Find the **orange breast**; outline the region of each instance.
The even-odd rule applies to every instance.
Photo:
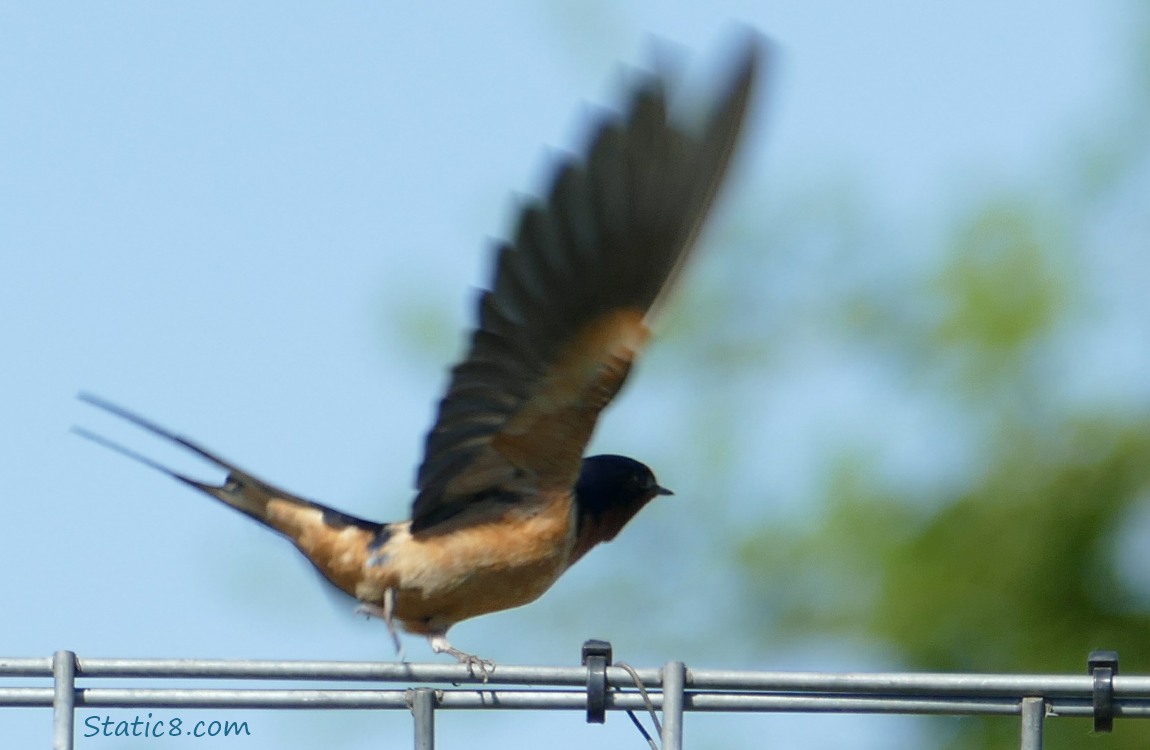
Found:
[[[573,502],[569,492],[555,493],[539,498],[529,506],[512,505],[477,522],[474,516],[447,523],[433,533],[412,536],[404,525],[394,527],[393,535],[364,568],[364,578],[354,593],[360,599],[382,607],[387,588],[396,589],[395,616],[409,633],[443,632],[454,623],[483,614],[519,606],[535,600],[551,586],[564,569],[574,543]]]

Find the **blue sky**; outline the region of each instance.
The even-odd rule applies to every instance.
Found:
[[[774,64],[730,194],[755,189],[769,196],[828,179],[851,179],[890,220],[929,224],[956,195],[1025,182],[1116,88],[1125,44],[1121,3],[961,2],[648,2],[623,4],[501,2],[447,9],[421,4],[175,3],[7,3],[0,7],[0,323],[0,475],[4,488],[2,652],[36,657],[64,647],[88,656],[391,659],[384,628],[352,618],[345,603],[333,606],[288,546],[264,531],[167,480],[68,434],[82,423],[187,469],[196,466],[74,401],[81,388],[124,403],[285,487],[383,521],[404,517],[424,432],[486,270],[491,238],[506,233],[519,194],[540,185],[549,149],[577,147],[588,106],[616,101],[619,62],[643,63],[649,33],[682,45],[695,75],[712,63],[731,20],[746,22],[774,41]],[[570,664],[580,640],[531,635],[569,606],[560,585],[532,608],[488,617],[452,632],[459,645],[502,661]],[[545,732],[560,746],[634,746],[626,720],[586,729],[572,716],[511,716],[445,716],[439,737],[445,748],[527,742]],[[407,741],[407,717],[259,715],[248,747],[378,747],[382,731]],[[676,407],[644,396],[640,375],[595,438],[597,449],[643,456],[644,447],[643,414]],[[888,719],[821,720],[811,746],[912,747],[914,730]],[[801,718],[688,719],[688,737],[737,740],[760,732],[811,731]],[[0,745],[31,746],[48,736],[47,713],[9,710],[0,719]],[[640,522],[603,559],[628,564],[628,542],[648,550]],[[661,509],[652,529],[693,523],[682,506]],[[415,346],[413,333],[432,323],[461,333]],[[574,589],[593,590],[605,563],[572,573]],[[635,642],[632,652],[653,660],[693,659],[690,647],[673,654],[647,653]],[[604,612],[590,635],[612,638],[612,614]],[[408,656],[431,658],[414,638]],[[94,739],[79,747],[117,747]]]

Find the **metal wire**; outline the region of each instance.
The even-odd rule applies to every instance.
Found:
[[[634,668],[623,662],[616,662],[615,665],[627,671],[632,677],[640,696],[643,700],[655,728],[656,733],[662,737],[662,730],[655,707],[651,700],[648,692]],[[651,736],[642,724],[633,710],[625,711],[637,730],[653,750],[660,750]]]
[[[76,707],[126,708],[131,707],[315,710],[408,710],[414,715],[416,748],[427,750],[434,748],[434,716],[441,710],[587,710],[587,668],[499,665],[485,676],[472,675],[464,665],[403,663],[165,659],[95,659],[60,650],[50,658],[0,658],[0,679],[52,681],[50,686],[0,686],[0,707],[53,707],[55,749],[71,750]],[[607,667],[608,711],[661,710],[663,748],[673,750],[681,747],[684,712],[777,712],[1016,716],[1020,718],[1022,748],[1034,750],[1042,748],[1043,721],[1049,717],[1097,717],[1097,683],[1091,674],[1072,675],[1002,674],[777,672],[689,669],[679,662],[670,662],[660,670]],[[1116,674],[1104,684],[1115,719],[1150,718],[1150,676]],[[249,688],[188,687],[189,681],[238,680],[261,681]],[[175,680],[179,687],[139,688],[130,686],[135,679]],[[308,688],[307,682],[371,683],[358,688]]]

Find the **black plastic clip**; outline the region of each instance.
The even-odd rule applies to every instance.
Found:
[[[610,642],[590,638],[582,645],[582,664],[588,668],[587,685],[587,723],[605,723],[608,686],[607,682],[606,667],[613,662],[613,650]]]
[[[1095,733],[1107,733],[1112,731],[1114,715],[1114,692],[1113,679],[1118,673],[1118,653],[1114,651],[1097,650],[1090,653],[1088,659],[1088,670],[1093,678],[1093,727]]]

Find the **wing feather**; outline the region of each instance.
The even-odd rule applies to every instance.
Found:
[[[648,338],[648,323],[687,256],[723,175],[741,127],[760,52],[758,40],[748,42],[708,119],[698,128],[669,116],[663,81],[651,76],[638,87],[625,114],[606,118],[595,131],[584,162],[571,157],[558,167],[546,200],[523,209],[512,242],[499,247],[492,284],[479,298],[478,322],[466,357],[454,368],[418,473],[411,531],[422,532],[465,510],[475,498],[572,487],[599,414],[624,384],[634,359]]]

